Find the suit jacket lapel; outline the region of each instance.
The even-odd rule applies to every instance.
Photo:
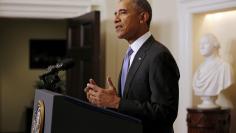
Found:
[[[139,67],[142,63],[145,58],[147,49],[148,49],[151,44],[151,42],[155,39],[151,36],[141,47],[138,51],[134,58],[134,59],[131,66],[130,67],[129,72],[128,72],[126,80],[124,93],[124,97],[127,97],[128,91],[130,87],[132,80]]]

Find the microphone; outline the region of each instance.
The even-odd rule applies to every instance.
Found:
[[[47,70],[47,72],[40,76],[40,79],[43,78],[48,75],[51,75],[63,70],[66,70],[74,66],[74,62],[73,59],[67,58],[69,59],[65,59],[55,65],[49,66]]]

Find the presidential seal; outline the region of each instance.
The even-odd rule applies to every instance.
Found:
[[[45,109],[44,102],[41,100],[39,100],[36,108],[33,114],[32,124],[31,133],[41,133],[43,132],[44,118],[44,113]]]

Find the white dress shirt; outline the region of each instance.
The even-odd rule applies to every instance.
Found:
[[[129,46],[132,48],[133,52],[130,58],[130,62],[129,67],[130,67],[133,61],[136,54],[140,48],[144,43],[151,35],[151,32],[149,31],[147,32],[136,40],[131,44]]]

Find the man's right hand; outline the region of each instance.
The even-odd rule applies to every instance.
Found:
[[[87,85],[85,89],[84,87],[84,93],[85,91],[86,95],[89,90],[90,89],[93,89],[91,88],[89,88]],[[95,85],[96,85],[96,83],[93,79],[89,79],[89,83]]]
[[[84,90],[84,91],[86,94],[86,96],[90,103],[91,102],[92,104],[90,97],[89,93],[88,93],[90,89],[91,89],[93,88],[89,88],[87,85],[85,89]],[[95,85],[96,85],[96,83],[93,79],[89,79],[89,83]]]
[[[91,103],[99,107],[104,107],[115,108],[117,109],[119,105],[120,97],[118,97],[116,90],[116,89],[113,84],[110,77],[108,77],[107,80],[108,88],[102,88],[96,85],[95,81],[91,79],[89,81],[86,88],[85,89],[86,94],[89,101]]]

